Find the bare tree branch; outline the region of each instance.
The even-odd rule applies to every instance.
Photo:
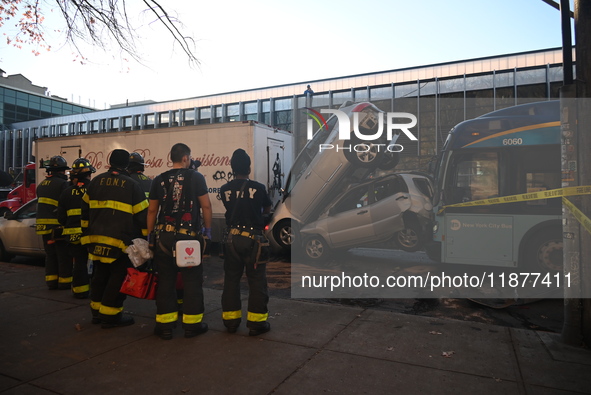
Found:
[[[137,51],[135,29],[129,17],[127,0],[54,0],[64,22],[65,41],[73,46],[80,56],[84,59],[80,44],[87,43],[105,50],[109,49],[109,43],[112,39],[118,48],[135,60],[141,63],[142,57]],[[28,45],[50,49],[50,45],[46,42],[43,27],[43,11],[40,7],[40,0],[0,0],[0,27],[21,15],[21,19],[15,24],[18,32],[11,36],[5,33],[7,43],[20,47]],[[157,22],[167,30],[175,44],[179,45],[188,58],[190,64],[199,66],[200,62],[195,55],[193,38],[183,35],[180,29],[184,26],[177,18],[173,18],[156,0],[141,0],[148,7],[147,11],[154,14]],[[33,50],[37,55],[40,52]]]

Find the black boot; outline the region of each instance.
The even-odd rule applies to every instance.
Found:
[[[110,321],[103,321],[101,326],[103,329],[107,329],[117,327],[127,326],[131,325],[135,323],[134,318],[130,316],[121,315],[117,320],[109,322]]]
[[[173,330],[170,328],[165,328],[155,327],[154,332],[154,334],[164,340],[171,340],[173,337]]]
[[[207,332],[208,330],[208,325],[205,323],[199,323],[194,325],[193,326],[192,324],[191,329],[186,329],[185,332],[185,338],[191,338]]]
[[[251,328],[249,331],[249,336],[257,336],[261,334],[263,334],[270,331],[270,325],[269,323],[265,321],[265,322],[255,328]]]

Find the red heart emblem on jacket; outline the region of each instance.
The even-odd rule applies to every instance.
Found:
[[[185,250],[188,255],[192,255],[193,251],[194,253],[194,248],[186,248]]]

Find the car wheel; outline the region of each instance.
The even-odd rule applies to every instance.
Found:
[[[414,252],[420,250],[423,245],[423,239],[422,234],[420,228],[417,224],[410,222],[403,230],[396,232],[395,237],[395,243],[397,247],[404,251],[410,252]]]
[[[356,139],[352,139],[344,144],[346,146],[350,144],[351,148],[351,151],[345,150],[344,153],[347,160],[355,166],[362,167],[377,167],[384,156],[384,149],[383,144],[377,144]],[[354,147],[360,147],[359,152],[352,148]]]
[[[295,237],[295,233],[291,223],[290,219],[280,221],[274,228],[273,233],[275,240],[281,249],[287,250],[291,249],[291,245],[293,244]]]
[[[536,233],[527,243],[524,259],[529,270],[539,272],[548,273],[562,272],[563,268],[563,241],[561,231],[557,228],[546,228]]]
[[[13,255],[8,253],[5,248],[4,245],[0,239],[0,261],[7,262],[8,262],[14,257]]]
[[[330,250],[325,240],[321,236],[316,235],[312,236],[308,236],[304,241],[304,247],[305,257],[311,260],[315,260],[326,259],[330,253]]]

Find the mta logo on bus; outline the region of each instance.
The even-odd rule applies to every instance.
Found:
[[[311,112],[306,114],[312,118],[307,120],[307,140],[313,139],[313,121],[314,119],[320,128],[325,127],[328,131],[328,126],[326,121],[322,114],[332,114],[336,117],[338,124],[338,139],[342,141],[350,141],[353,134],[357,139],[367,143],[346,146],[342,147],[331,144],[319,144],[319,151],[330,149],[344,150],[360,152],[369,149],[369,144],[379,152],[382,147],[385,151],[392,152],[401,152],[404,148],[399,144],[394,143],[402,131],[410,140],[415,141],[419,139],[409,130],[418,124],[416,116],[410,113],[400,112],[390,112],[386,113],[378,112],[353,111],[353,128],[351,128],[351,121],[347,113],[339,110],[331,109],[322,109],[318,112],[310,108],[305,108]],[[378,142],[383,140],[384,128],[386,135],[386,140],[389,144],[379,144]],[[401,123],[395,121],[402,119],[409,120],[409,122]],[[369,135],[363,132],[371,132]]]

